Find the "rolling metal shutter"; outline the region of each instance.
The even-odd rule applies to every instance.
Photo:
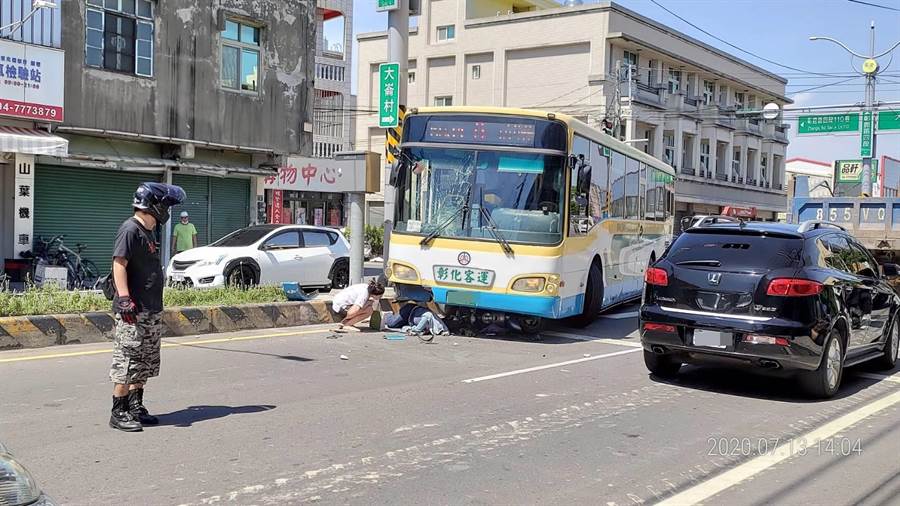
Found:
[[[182,187],[187,195],[187,202],[173,211],[173,217],[183,210],[189,211],[191,220],[198,232],[198,246],[207,245],[236,230],[248,226],[250,219],[250,180],[241,178],[222,178],[203,176],[174,174],[172,183]]]
[[[111,265],[111,256],[117,230],[123,221],[134,213],[131,206],[135,190],[141,182],[159,181],[158,175],[38,165],[35,172],[34,236],[48,238],[65,233],[65,245],[72,249],[80,242],[88,247],[83,256],[95,262],[102,274],[109,272]]]
[[[234,231],[249,225],[250,219],[250,179],[241,179],[235,178],[229,179],[211,178],[211,198],[213,205],[212,223],[210,228],[211,240],[214,241]]]
[[[198,246],[203,246],[210,243],[208,222],[209,218],[209,177],[192,175],[173,174],[172,183],[183,188],[187,196],[186,201],[181,205],[173,209],[173,227],[180,212],[187,211],[190,215],[190,220],[194,225],[197,231]]]

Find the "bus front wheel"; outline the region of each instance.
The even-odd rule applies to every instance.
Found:
[[[597,264],[592,264],[589,271],[582,313],[572,318],[573,325],[577,327],[586,327],[596,320],[600,310],[603,298],[603,291],[602,272],[600,268]]]

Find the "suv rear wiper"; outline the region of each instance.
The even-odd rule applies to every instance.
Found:
[[[719,267],[721,266],[721,262],[717,260],[685,260],[687,261],[677,262],[676,265],[693,265],[700,266]]]

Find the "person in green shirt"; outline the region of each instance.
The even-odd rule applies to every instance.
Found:
[[[180,222],[174,226],[172,237],[172,255],[197,247],[197,231],[194,225],[189,222],[189,213],[183,210],[180,215]]]

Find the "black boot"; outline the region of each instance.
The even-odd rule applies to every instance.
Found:
[[[143,388],[129,391],[128,400],[128,409],[132,417],[139,421],[143,425],[156,425],[159,421],[157,417],[149,414],[148,410],[143,406]]]
[[[110,427],[127,432],[135,432],[142,431],[142,425],[136,418],[132,416],[128,409],[128,396],[118,397],[113,396],[113,406],[109,423]]]

